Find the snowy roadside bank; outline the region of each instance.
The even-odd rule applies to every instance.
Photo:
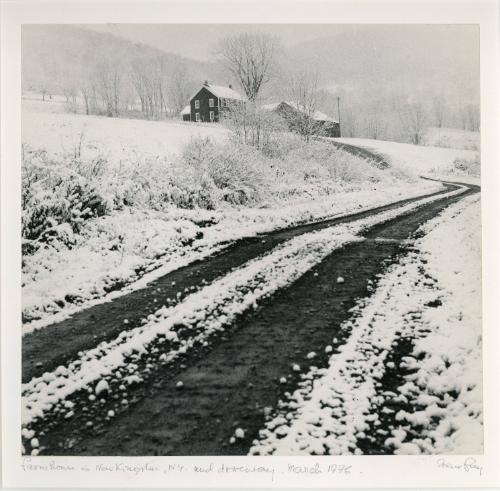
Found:
[[[439,453],[482,453],[481,286],[481,263],[480,202],[478,196],[472,196],[452,206],[422,227],[423,237],[416,241],[411,251],[381,277],[373,296],[359,302],[353,313],[353,318],[342,327],[351,333],[348,343],[331,356],[328,369],[312,369],[304,376],[300,386],[271,418],[251,450],[252,454],[268,455],[333,454],[363,454],[361,442],[366,446],[377,437],[383,436],[388,452],[400,454]],[[402,339],[413,343],[410,355],[403,358],[399,370],[411,369],[396,392],[385,390],[381,382],[386,370],[397,368],[386,358]],[[382,427],[380,419],[386,413],[394,413],[392,427]],[[408,408],[397,412],[391,406],[402,403]]]
[[[23,278],[23,317],[28,320],[22,329],[26,333],[64,319],[80,310],[144,287],[151,281],[185,265],[214,253],[235,240],[291,226],[340,216],[442,190],[442,183],[421,180],[416,183],[406,183],[338,193],[328,197],[301,201],[272,208],[229,209],[213,212],[205,210],[174,210],[170,213],[129,209],[107,216],[93,219],[72,249],[50,247],[42,248],[33,255],[24,257]]]

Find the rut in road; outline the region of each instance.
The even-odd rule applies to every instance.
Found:
[[[181,300],[192,291],[203,287],[248,261],[267,252],[291,238],[316,230],[320,230],[337,224],[346,223],[380,212],[397,208],[403,205],[415,202],[425,197],[434,196],[447,192],[458,187],[452,184],[445,184],[443,190],[416,198],[407,199],[350,215],[302,225],[249,238],[241,239],[214,256],[198,261],[174,271],[152,282],[145,288],[135,291],[106,303],[100,304],[82,311],[63,321],[32,332],[23,336],[22,349],[22,379],[23,383],[76,359],[81,351],[95,346],[102,341],[113,339],[122,331],[140,324],[142,319],[155,312],[168,297],[172,300],[168,305],[173,305]],[[161,299],[160,304],[155,301]],[[126,318],[128,323],[124,324]]]
[[[287,288],[279,291],[253,311],[242,314],[228,331],[221,334],[208,346],[191,350],[173,365],[159,367],[147,381],[128,391],[130,406],[111,420],[105,416],[110,408],[116,408],[116,401],[104,399],[92,414],[92,428],[88,428],[89,417],[85,414],[51,425],[50,420],[43,423],[43,454],[52,455],[219,455],[246,454],[264,424],[266,414],[275,407],[286,391],[293,391],[300,379],[300,373],[292,371],[292,364],[297,363],[307,372],[311,363],[320,368],[326,366],[329,356],[324,353],[325,346],[332,343],[332,338],[338,338],[334,350],[344,343],[350,333],[340,329],[356,299],[369,296],[368,280],[373,280],[409,246],[404,241],[423,223],[452,203],[477,190],[471,189],[462,195],[444,198],[423,206],[410,214],[401,216],[373,227],[364,234],[367,240],[351,243],[337,250]],[[245,429],[245,437],[230,445],[230,439],[237,427]],[[312,363],[306,356],[311,350],[319,354]],[[345,277],[345,283],[337,283],[334,278]],[[279,383],[282,376],[287,376],[287,384]],[[179,380],[183,382],[182,390],[176,386]]]

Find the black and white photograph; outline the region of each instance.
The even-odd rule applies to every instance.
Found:
[[[116,25],[31,25],[22,27],[22,441],[26,455],[276,455],[481,454],[483,450],[481,339],[481,282],[479,30],[472,25]]]
[[[415,21],[348,21],[325,15],[321,22],[276,13],[267,17],[197,13],[186,8],[190,15],[159,15],[145,23],[139,14],[98,16],[68,8],[68,20],[37,7],[39,14],[19,23],[16,32],[19,62],[9,65],[19,89],[11,105],[18,108],[18,134],[8,145],[17,152],[18,160],[2,157],[2,263],[10,268],[2,273],[2,303],[10,313],[2,318],[2,348],[3,431],[8,433],[8,457],[25,477],[41,475],[40,485],[75,486],[82,475],[92,476],[88,486],[127,485],[154,486],[248,486],[307,486],[309,475],[323,486],[340,486],[331,479],[362,479],[364,458],[427,463],[440,476],[433,484],[494,482],[489,442],[499,429],[492,415],[491,302],[495,284],[483,261],[491,259],[491,176],[486,169],[495,163],[489,122],[496,99],[484,91],[485,45],[489,31],[476,22]],[[386,472],[380,482],[400,486]],[[15,204],[6,220],[6,199]],[[6,355],[13,371],[6,374]],[[2,146],[6,130],[2,114]]]

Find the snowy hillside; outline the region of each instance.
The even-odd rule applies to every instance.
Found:
[[[452,148],[446,148],[427,146],[423,146],[380,140],[353,138],[338,138],[339,142],[361,147],[383,156],[393,165],[421,175],[433,178],[464,179],[472,182],[479,183],[480,171],[480,156],[478,151]]]

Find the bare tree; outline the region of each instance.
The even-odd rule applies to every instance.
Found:
[[[359,136],[359,128],[357,115],[356,111],[354,111],[349,107],[346,108],[344,107],[342,115],[342,124],[341,126],[342,136],[349,137],[354,137]]]
[[[387,125],[383,119],[381,114],[372,114],[367,116],[364,121],[365,125],[365,131],[368,137],[372,139],[379,139],[384,136],[386,131]]]
[[[61,85],[62,92],[65,97],[66,101],[66,109],[70,112],[78,113],[78,100],[77,102],[78,94],[78,82],[76,81],[76,77],[71,76],[70,74],[66,74],[63,78]]]
[[[459,110],[460,117],[463,129],[471,131],[479,131],[480,123],[480,113],[479,104],[471,102],[461,103]]]
[[[119,117],[121,100],[122,80],[122,68],[120,62],[116,60],[103,59],[96,64],[92,77],[95,85],[97,94],[99,97],[103,106],[105,114],[110,117]]]
[[[256,100],[262,88],[270,79],[278,45],[277,38],[262,33],[254,34],[245,33],[228,37],[221,41],[218,50],[224,64],[239,83],[244,91],[248,99],[252,102]]]
[[[176,114],[179,114],[189,101],[189,97],[191,96],[195,86],[193,82],[190,78],[185,64],[180,64],[173,68],[169,80],[169,97],[171,101],[172,107]]]
[[[409,103],[400,108],[399,115],[403,128],[410,142],[416,145],[421,144],[423,133],[427,122],[427,118],[424,107],[421,103]]]
[[[167,81],[169,68],[166,61],[163,57],[160,56],[148,59],[138,58],[132,61],[130,73],[130,80],[141,103],[141,110],[146,117],[150,119],[158,119],[166,115],[168,109],[167,104]]]
[[[292,73],[287,76],[288,82],[288,88],[286,91],[287,100],[292,103],[293,110],[285,113],[285,117],[291,129],[297,132],[307,141],[310,139],[311,135],[319,132],[318,124],[315,118],[315,114],[322,100],[322,92],[318,91],[319,81],[318,74],[305,71],[298,71]]]
[[[444,122],[446,115],[446,103],[445,99],[443,95],[438,95],[433,100],[433,109],[435,124],[437,128],[443,128]]]
[[[282,119],[272,111],[268,111],[259,107],[253,103],[238,103],[232,105],[221,113],[221,121],[232,130],[237,140],[241,142],[261,149],[268,150],[273,146],[272,143],[280,132],[285,131],[285,126]]]

